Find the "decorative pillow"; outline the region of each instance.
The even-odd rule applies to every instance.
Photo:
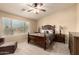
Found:
[[[46,30],[48,34],[53,34],[53,30]]]
[[[41,29],[40,32],[41,33],[45,33],[45,30]]]

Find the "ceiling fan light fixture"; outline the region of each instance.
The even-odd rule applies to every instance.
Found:
[[[33,13],[38,14],[40,11],[38,9],[34,9],[33,12]]]
[[[42,7],[38,5],[37,8],[37,9],[41,9]]]
[[[44,3],[34,3],[31,5],[27,4],[28,7],[29,5],[29,10],[27,10],[27,12],[32,12],[36,14],[40,13],[41,11],[46,12],[46,10],[42,8],[43,4]],[[23,8],[22,11],[26,11],[26,9]]]

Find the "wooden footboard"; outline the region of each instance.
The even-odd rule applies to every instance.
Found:
[[[46,46],[46,37],[43,37],[31,35],[28,34],[28,43],[33,42],[35,43],[33,44],[36,44],[44,48],[45,51],[47,47]]]

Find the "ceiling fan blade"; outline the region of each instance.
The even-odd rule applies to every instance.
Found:
[[[26,12],[31,12],[32,10],[33,9],[29,10]]]
[[[26,5],[33,8],[34,8],[34,7],[28,4]]]
[[[26,11],[27,10],[23,8],[22,11]]]
[[[39,9],[42,11],[46,12],[46,10],[44,9]]]
[[[40,6],[43,6],[43,3],[40,3]]]
[[[27,4],[27,6],[31,7],[31,9],[36,9],[36,6],[35,8],[32,4],[32,6]]]

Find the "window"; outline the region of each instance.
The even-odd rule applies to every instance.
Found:
[[[29,22],[21,21],[22,20],[11,19],[4,17],[2,20],[3,29],[3,33],[7,35],[12,34],[20,33],[24,33],[28,32],[29,26]]]

